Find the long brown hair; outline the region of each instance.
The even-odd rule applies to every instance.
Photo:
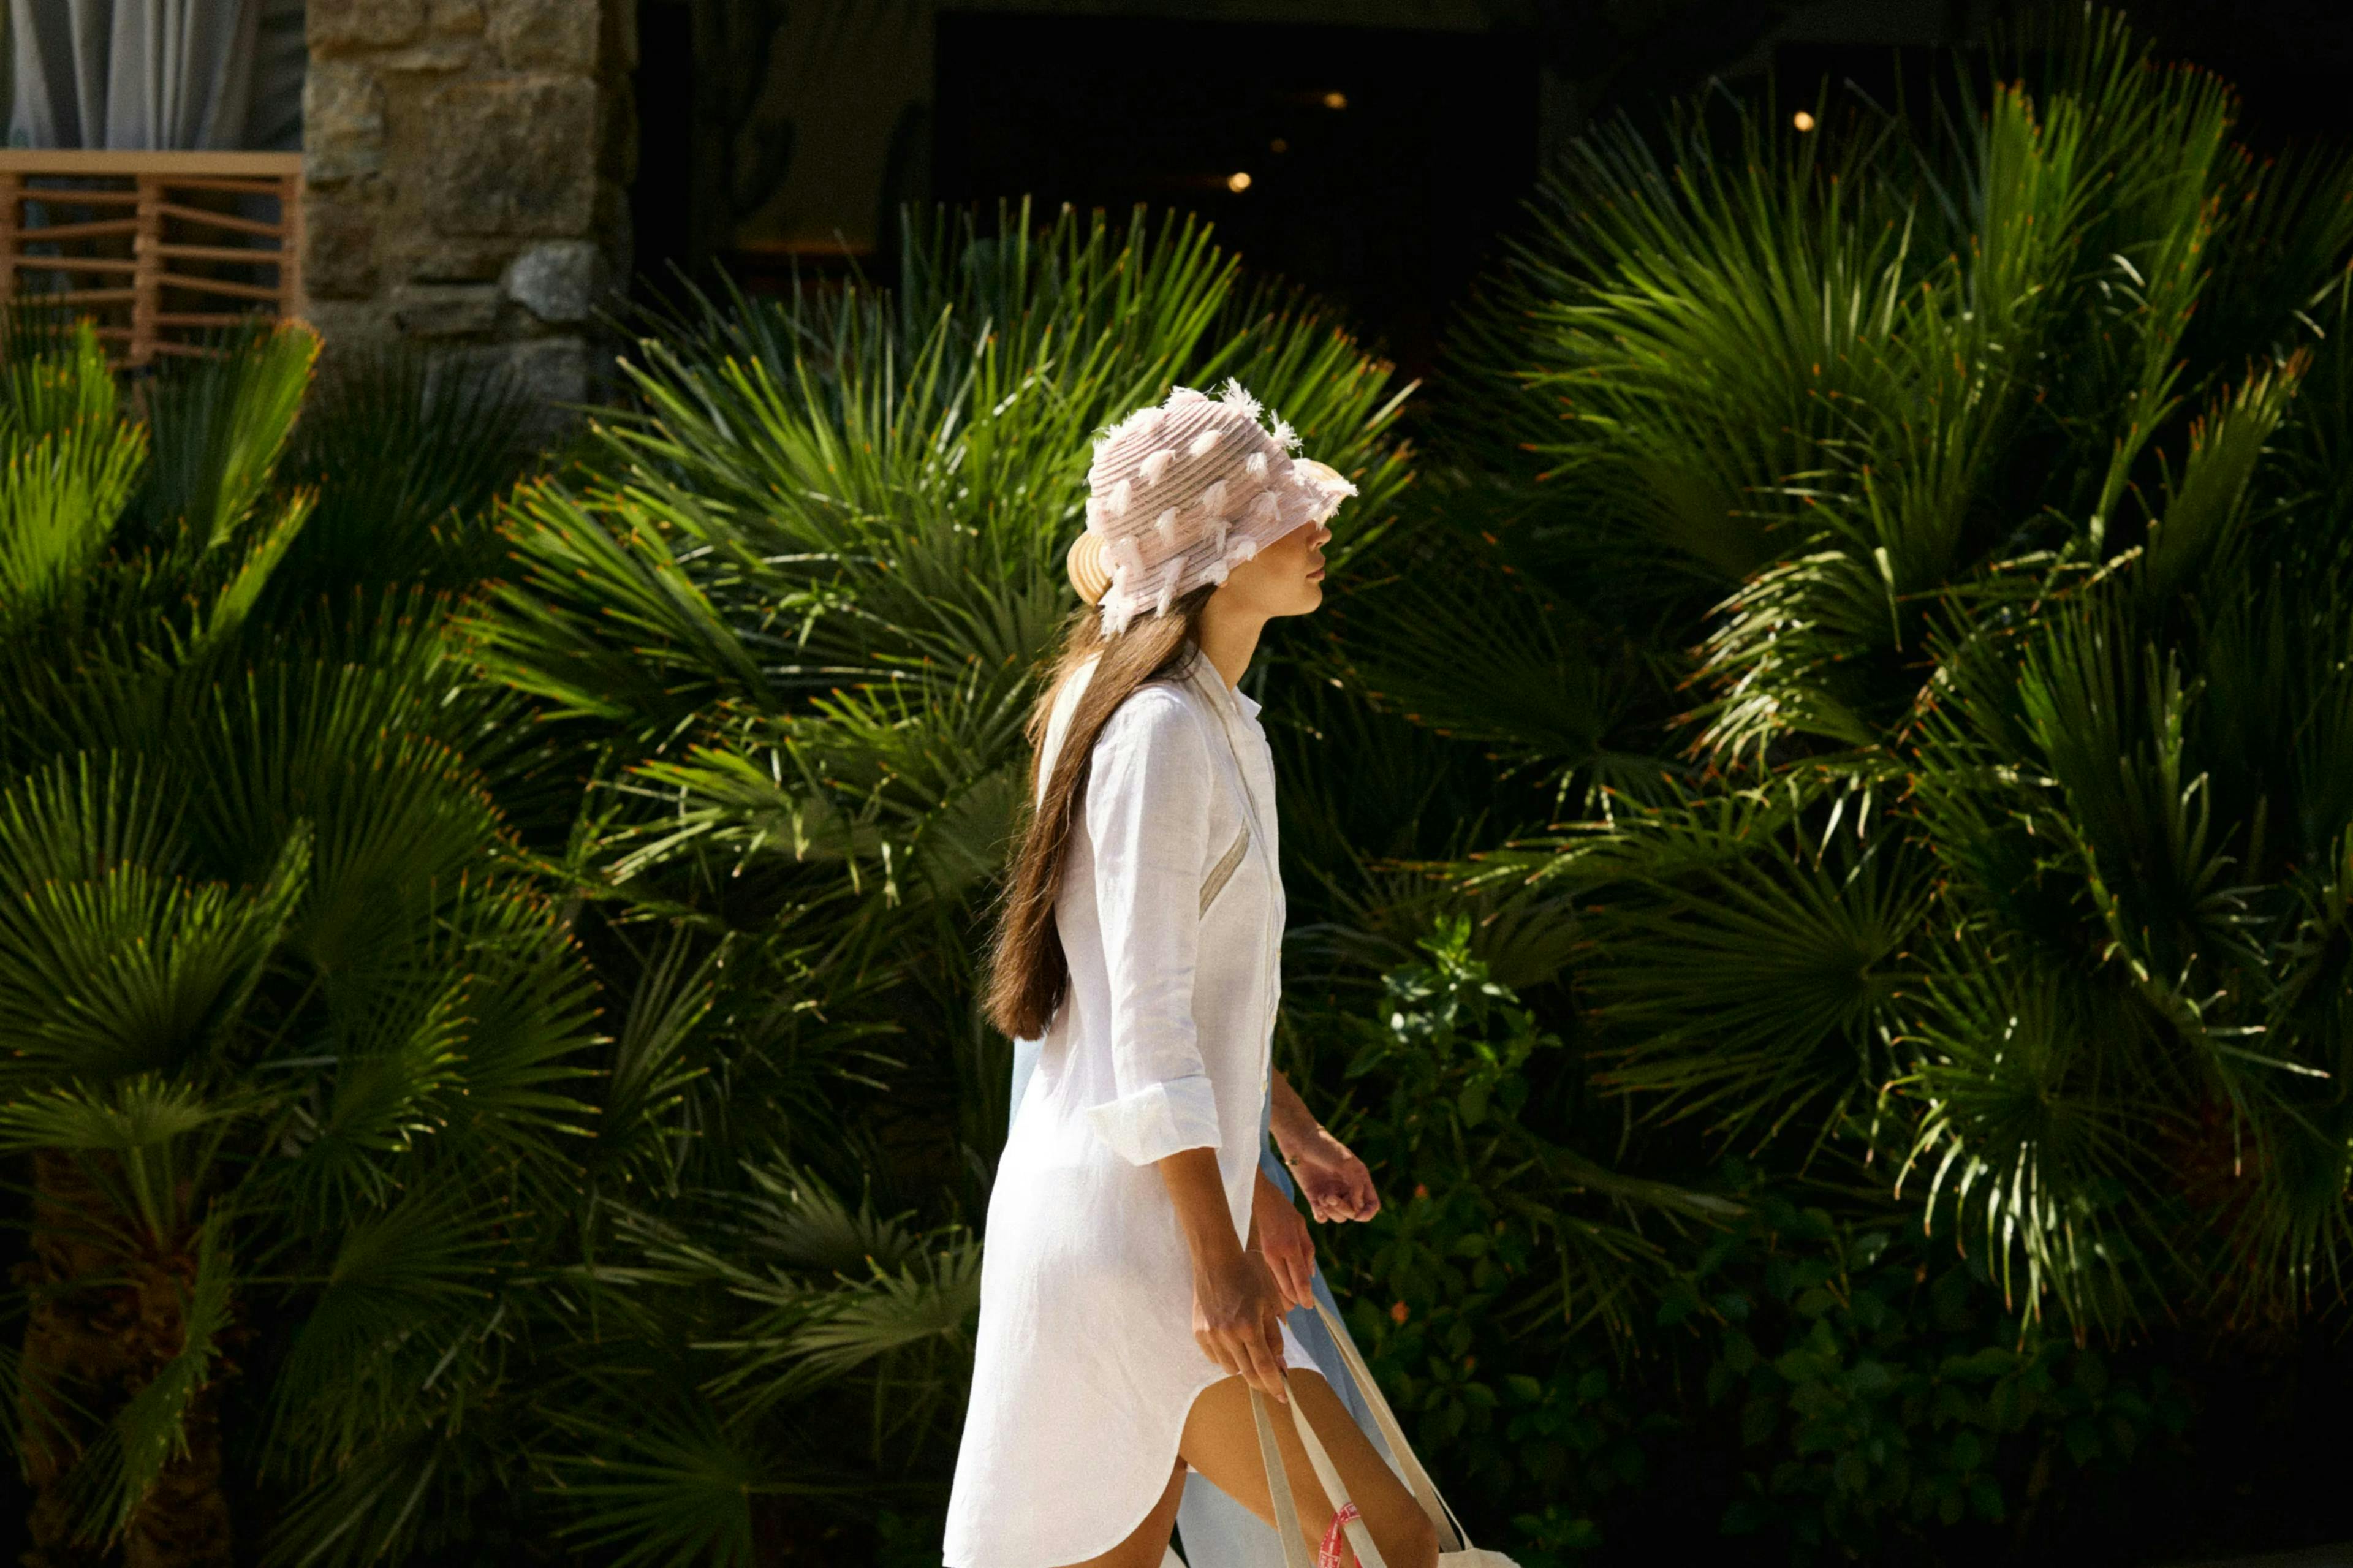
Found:
[[[1084,605],[1066,625],[1060,653],[1025,727],[1032,750],[1023,805],[987,961],[984,1014],[990,1024],[1012,1038],[1042,1037],[1067,989],[1069,967],[1053,914],[1063,879],[1073,822],[1089,775],[1094,742],[1108,718],[1138,686],[1161,676],[1184,677],[1198,657],[1198,617],[1217,585],[1208,583],[1174,600],[1165,614],[1137,616],[1120,634],[1105,637],[1095,607]],[[1092,657],[1102,658],[1071,714],[1044,795],[1038,798],[1038,772],[1056,699]]]

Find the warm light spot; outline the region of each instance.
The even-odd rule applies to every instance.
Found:
[[[1246,172],[1237,171],[1228,177],[1226,184],[1229,190],[1237,193],[1248,190],[1252,183],[1252,176]]]
[[[1407,1321],[1409,1315],[1409,1309],[1407,1304],[1400,1300],[1393,1304],[1389,1313],[1393,1321],[1400,1325]]]
[[[1344,92],[1335,90],[1324,93],[1321,100],[1323,106],[1330,110],[1345,110],[1348,106],[1348,100]]]
[[[1799,110],[1793,116],[1792,122],[1796,130],[1801,132],[1810,132],[1815,128],[1817,122],[1814,117],[1808,110]]]
[[[1287,140],[1279,137],[1271,140],[1270,143],[1270,150],[1273,153],[1279,154],[1287,153],[1288,149]]]

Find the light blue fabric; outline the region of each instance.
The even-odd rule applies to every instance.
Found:
[[[1176,1520],[1182,1552],[1189,1568],[1283,1568],[1281,1543],[1274,1531],[1197,1473],[1188,1477]],[[1379,1454],[1396,1464],[1319,1313],[1297,1307],[1288,1314],[1287,1324]],[[1008,1118],[1017,1115],[1042,1048],[1042,1041],[1016,1040]],[[1271,1096],[1261,1110],[1261,1169],[1287,1199],[1295,1197],[1295,1187],[1271,1141]],[[1312,1274],[1312,1288],[1318,1300],[1337,1316],[1337,1308],[1319,1267]]]

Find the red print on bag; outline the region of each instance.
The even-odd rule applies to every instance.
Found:
[[[1324,1536],[1318,1554],[1317,1568],[1346,1568],[1347,1562],[1353,1562],[1353,1553],[1344,1562],[1345,1526],[1349,1521],[1362,1517],[1356,1504],[1350,1502],[1344,1505],[1335,1515]]]

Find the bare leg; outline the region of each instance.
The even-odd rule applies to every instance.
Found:
[[[1288,1379],[1294,1396],[1328,1453],[1388,1568],[1434,1568],[1439,1555],[1436,1532],[1409,1490],[1375,1449],[1321,1375],[1293,1367]],[[1184,1461],[1271,1527],[1275,1518],[1246,1383],[1234,1376],[1211,1386],[1198,1397],[1187,1419],[1179,1447]],[[1312,1549],[1318,1544],[1334,1513],[1287,1410],[1269,1405],[1303,1534]]]
[[[1163,1497],[1131,1536],[1111,1551],[1073,1565],[1070,1568],[1161,1568],[1172,1536],[1176,1514],[1181,1501],[1187,1466],[1182,1458],[1176,1463]]]

